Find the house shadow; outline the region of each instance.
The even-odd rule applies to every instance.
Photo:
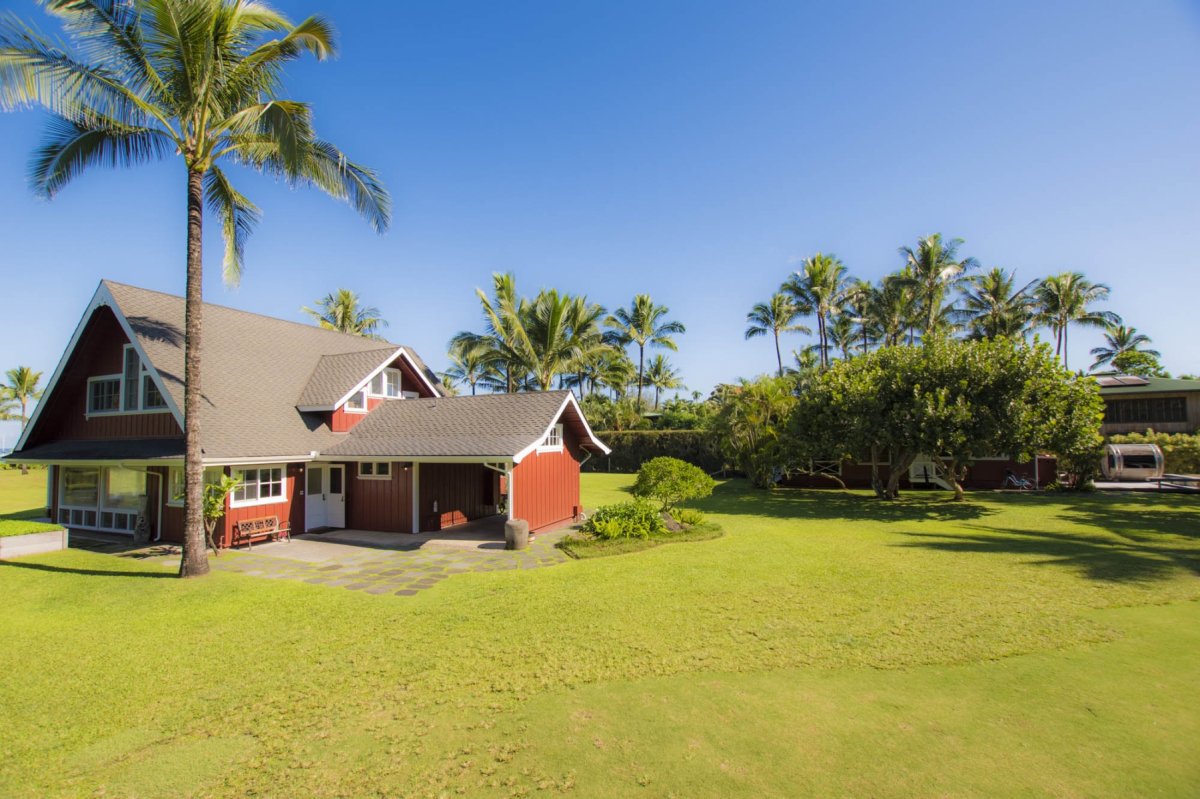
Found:
[[[14,560],[10,561],[0,561],[0,572],[5,569],[23,569],[46,572],[91,576],[127,578],[147,578],[156,579],[177,577],[176,573],[163,570],[143,571],[113,570],[78,568]]]
[[[1002,554],[1023,556],[1033,565],[1058,567],[1074,571],[1091,580],[1114,583],[1149,582],[1171,578],[1181,570],[1200,577],[1200,549],[1174,546],[1171,537],[1147,529],[1143,518],[1142,532],[1134,535],[1124,534],[1109,527],[1112,536],[1077,533],[1039,531],[966,525],[979,532],[952,534],[903,532],[911,540],[894,546],[958,553]]]

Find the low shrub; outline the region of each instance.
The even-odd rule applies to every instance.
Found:
[[[710,496],[716,484],[704,471],[689,463],[672,457],[657,457],[641,465],[632,492],[636,497],[658,501],[661,511],[670,512],[676,505],[687,500]]]
[[[630,501],[603,506],[597,509],[582,527],[584,532],[596,538],[610,540],[624,538],[639,538],[643,539],[663,534],[666,530],[665,524],[658,510],[652,504],[642,501]]]
[[[628,538],[604,539],[588,536],[573,535],[564,537],[557,542],[556,546],[572,558],[583,559],[628,554],[668,544],[689,543],[707,541],[719,538],[723,535],[723,528],[712,522],[704,522],[678,532],[644,538]]]
[[[704,521],[704,514],[694,509],[684,508],[673,511],[672,515],[675,520],[686,527],[692,527],[701,523]]]

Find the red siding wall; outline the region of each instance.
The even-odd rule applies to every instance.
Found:
[[[356,463],[346,464],[347,483],[346,510],[347,527],[356,529],[408,533],[412,532],[412,507],[411,502],[412,468],[400,463],[391,463],[391,479],[358,479],[358,467]]]
[[[348,432],[360,422],[366,418],[368,414],[344,411],[344,406],[336,409],[331,413],[330,428],[332,432]],[[380,398],[368,398],[367,403],[368,413],[378,407],[384,400]]]
[[[433,505],[436,500],[439,516],[454,513],[460,514],[463,520],[473,520],[493,514],[491,507],[496,505],[496,472],[478,464],[425,463],[420,465],[419,485],[421,529],[426,530],[438,529],[438,525],[434,524]]]
[[[270,516],[277,516],[280,522],[290,521],[292,532],[298,534],[304,531],[304,497],[297,492],[304,486],[302,464],[288,464],[285,468],[285,491],[286,501],[238,508],[232,508],[227,500],[226,513],[214,536],[219,546],[228,547],[232,545],[234,524],[239,521]],[[229,475],[230,469],[226,468],[225,472]]]
[[[580,450],[574,437],[566,430],[566,444],[561,452],[531,453],[514,468],[514,517],[528,521],[533,531],[572,519],[580,505]]]
[[[87,382],[89,377],[122,373],[123,346],[129,342],[112,311],[102,306],[92,315],[51,396],[47,397],[36,427],[30,435],[29,446],[54,440],[110,439],[117,438],[172,438],[182,436],[182,432],[169,411],[123,415],[117,414],[86,418]]]

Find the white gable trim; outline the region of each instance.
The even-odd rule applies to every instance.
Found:
[[[396,360],[401,358],[408,363],[424,385],[432,391],[435,397],[440,397],[441,393],[437,387],[430,382],[422,370],[404,347],[400,347],[379,365],[335,403],[329,406],[297,406],[297,410],[304,412],[318,412],[333,411],[342,406],[353,396],[360,391],[365,391],[373,379]]]
[[[573,393],[568,393],[562,404],[541,435],[532,443],[518,453],[513,458],[513,463],[519,463],[528,455],[538,449],[557,424],[568,406],[573,406],[585,429],[587,439],[606,455],[611,453],[611,449],[606,446],[594,434]]]
[[[166,402],[168,408],[181,428],[184,426],[183,417],[172,396],[167,390],[157,370],[147,357],[145,352],[125,317],[105,283],[101,281],[80,320],[43,393],[42,399],[36,404],[34,410],[14,449],[18,452],[23,449],[29,436],[34,429],[43,409],[55,390],[73,353],[94,313],[101,307],[109,307],[116,317],[129,342],[134,348]]]

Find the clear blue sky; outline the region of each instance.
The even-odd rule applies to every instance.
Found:
[[[585,294],[611,308],[647,291],[689,327],[675,360],[691,389],[767,371],[774,360],[768,341],[743,342],[744,313],[785,279],[796,260],[819,250],[837,253],[854,274],[874,279],[899,266],[898,247],[934,230],[966,239],[965,253],[1029,279],[1072,268],[1113,286],[1112,308],[1153,338],[1172,372],[1200,372],[1195,311],[1200,290],[1200,10],[1182,2],[833,3],[749,2],[332,3],[326,0],[289,0],[276,5],[296,18],[327,11],[341,32],[342,56],[332,63],[304,63],[289,74],[294,97],[314,103],[319,132],[382,173],[396,200],[393,230],[379,238],[347,208],[315,192],[294,192],[256,176],[240,175],[240,187],[265,209],[265,220],[248,247],[245,280],[235,291],[221,285],[217,226],[208,228],[208,300],[298,320],[300,306],[341,285],[358,291],[390,320],[389,337],[412,345],[439,369],[448,337],[479,322],[473,291],[498,270],[514,270],[525,293],[546,285]],[[5,289],[0,335],[0,364],[52,370],[87,300],[102,277],[182,294],[184,262],[184,176],[177,162],[130,172],[92,172],[49,203],[34,199],[24,180],[25,163],[40,134],[39,113],[0,114],[0,259]],[[1095,333],[1072,337],[1072,366],[1086,366]],[[32,2],[2,1],[0,7],[50,25]]]

